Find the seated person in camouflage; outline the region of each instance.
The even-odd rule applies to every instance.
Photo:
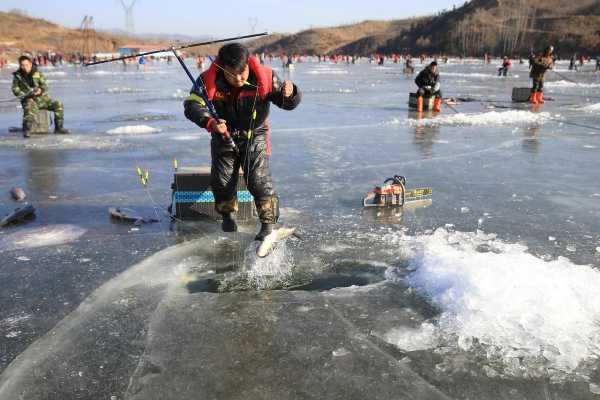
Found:
[[[70,132],[63,127],[64,117],[64,110],[61,102],[50,98],[48,94],[48,88],[46,79],[33,63],[31,57],[24,55],[19,58],[19,70],[13,73],[13,79],[12,90],[14,94],[21,102],[24,113],[23,116],[23,137],[29,137],[32,130],[35,114],[40,110],[54,111],[55,130],[54,132],[58,134],[65,134]]]

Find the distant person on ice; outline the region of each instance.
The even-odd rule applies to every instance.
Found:
[[[248,189],[253,196],[261,226],[255,240],[262,240],[274,229],[279,217],[279,200],[274,188],[269,165],[270,146],[268,114],[271,103],[285,110],[294,110],[301,101],[301,92],[291,81],[283,81],[268,67],[260,65],[259,60],[250,56],[247,48],[243,44],[231,43],[221,48],[215,61],[201,76],[207,90],[208,98],[213,104],[221,120],[217,121],[211,118],[205,103],[199,95],[193,90],[184,103],[185,115],[191,121],[210,132],[212,137],[211,144],[212,165],[211,170],[211,184],[215,199],[215,209],[223,216],[222,229],[226,232],[234,232],[238,229],[232,215],[238,208],[236,188],[239,168],[242,166]],[[239,150],[239,155],[227,141],[228,135],[233,139]]]
[[[499,69],[498,72],[498,76],[504,76],[506,77],[510,68],[512,67],[512,62],[509,58],[505,56],[503,59],[503,61],[502,65]]]
[[[548,46],[545,50],[542,56],[533,58],[532,62],[532,66],[530,74],[530,78],[533,80],[530,98],[530,102],[533,104],[544,104],[543,91],[544,81],[547,70],[552,69],[554,64],[553,54],[554,46]]]
[[[406,74],[412,74],[414,73],[414,69],[412,57],[408,56],[406,58],[404,72]]]
[[[419,88],[417,92],[417,111],[422,113],[423,109],[424,96],[430,97],[435,96],[433,108],[433,111],[437,112],[441,112],[442,94],[440,88],[440,80],[436,61],[433,61],[423,70],[416,76],[415,82]]]
[[[32,62],[32,58],[27,55],[22,55],[19,59],[19,69],[13,75],[12,92],[21,102],[23,110],[23,137],[30,137],[34,122],[35,116],[39,110],[48,110],[54,112],[54,116],[55,128],[54,133],[59,134],[66,134],[70,132],[63,127],[64,119],[64,108],[60,101],[51,99],[48,94],[48,87],[47,82],[42,73],[37,70],[37,66]]]

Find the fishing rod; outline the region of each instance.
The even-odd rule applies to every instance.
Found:
[[[148,55],[166,52],[172,52],[184,70],[191,81],[195,92],[201,97],[205,104],[211,117],[218,123],[220,119],[218,114],[212,103],[208,97],[207,91],[201,76],[201,74],[196,81],[191,73],[185,64],[184,60],[180,56],[177,51],[182,49],[225,42],[229,41],[245,39],[268,35],[267,31],[262,33],[254,34],[202,42],[193,43],[180,46],[173,46],[157,50],[105,60],[83,64],[85,67],[106,63],[141,57]],[[224,136],[226,144],[232,148],[235,152],[239,154],[239,150],[228,132]]]
[[[214,106],[208,97],[207,91],[202,78],[202,75],[199,75],[196,81],[193,76],[185,64],[184,60],[180,57],[175,48],[172,48],[171,50],[184,70],[191,81],[195,92],[201,97],[207,107],[208,111],[211,116],[217,124],[221,120]],[[233,149],[239,155],[239,150],[228,131],[223,136],[227,145],[233,148]]]
[[[85,63],[84,66],[89,66],[112,62],[119,61],[127,59],[136,58],[144,56],[149,55],[165,52],[169,52],[175,50],[180,50],[195,47],[226,42],[235,40],[239,40],[263,36],[268,35],[268,32],[262,32],[262,33],[240,36],[228,38],[209,41],[192,43],[175,47],[176,46],[172,46],[167,48],[141,53],[119,57],[107,60],[98,61],[89,63]]]

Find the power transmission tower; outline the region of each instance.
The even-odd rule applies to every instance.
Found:
[[[255,32],[256,27],[258,24],[258,18],[256,17],[249,17],[248,20],[251,29],[251,33],[254,34]]]
[[[88,16],[86,15],[82,21],[80,25],[80,30],[82,33],[82,40],[81,53],[83,56],[87,56],[91,57],[96,51],[96,35],[93,16]]]
[[[134,21],[133,12],[133,8],[137,1],[138,0],[133,0],[129,6],[128,7],[124,0],[120,0],[122,6],[125,12],[126,26],[126,30],[131,33],[133,33],[135,28]]]

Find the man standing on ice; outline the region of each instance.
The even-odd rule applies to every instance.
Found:
[[[543,55],[532,59],[532,65],[530,75],[533,83],[531,91],[530,100],[532,104],[544,104],[543,90],[545,74],[547,70],[552,69],[554,64],[553,54],[554,46],[548,46],[545,50]]]
[[[435,96],[433,108],[433,111],[437,112],[441,112],[442,94],[440,88],[440,80],[436,61],[433,61],[423,70],[419,73],[415,80],[415,82],[419,88],[417,92],[417,111],[422,113],[424,99],[422,98],[426,95],[428,97]]]
[[[268,115],[271,102],[284,110],[294,110],[301,101],[301,92],[291,81],[283,81],[269,68],[260,64],[259,60],[250,56],[247,48],[238,42],[222,46],[217,57],[208,70],[201,74],[208,96],[221,119],[217,121],[212,118],[203,99],[192,89],[190,96],[184,101],[185,117],[211,133],[211,154],[212,158],[211,175],[211,185],[215,198],[215,209],[223,216],[222,229],[226,232],[234,232],[238,229],[232,215],[238,208],[236,188],[239,168],[243,169],[248,189],[253,196],[261,224],[261,228],[255,239],[261,241],[274,229],[279,217],[279,200],[275,191],[269,167],[270,144]],[[236,146],[231,145],[232,138]]]
[[[63,127],[64,117],[64,109],[61,102],[50,98],[48,94],[48,87],[47,82],[42,73],[37,70],[37,66],[32,62],[32,58],[28,55],[22,55],[19,59],[19,69],[13,75],[12,92],[21,102],[23,110],[23,136],[27,138],[31,133],[33,127],[35,116],[39,110],[49,110],[54,112],[55,134],[66,134],[70,132]]]

